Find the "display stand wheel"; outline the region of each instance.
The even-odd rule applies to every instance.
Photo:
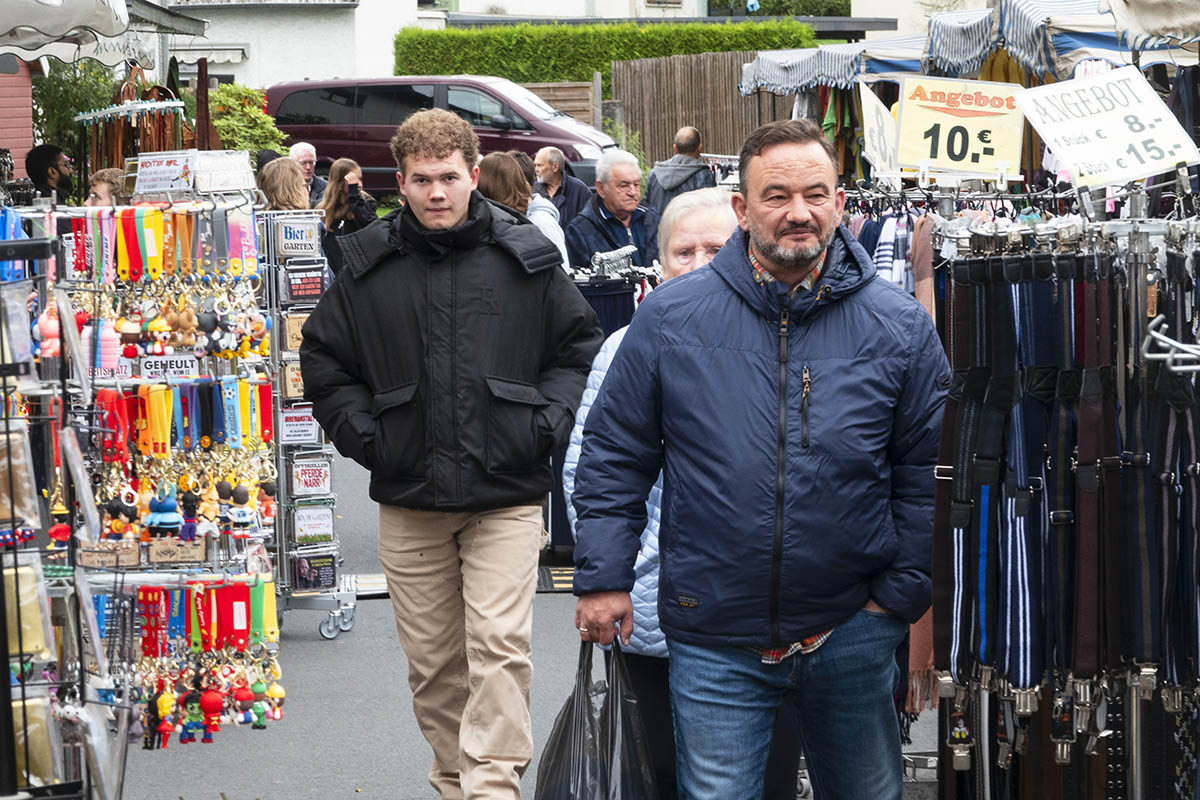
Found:
[[[353,629],[355,622],[355,604],[348,604],[341,607],[339,618],[339,627],[341,631],[347,632]]]
[[[337,637],[341,630],[339,619],[340,614],[337,612],[331,612],[329,616],[320,624],[319,629],[321,636],[326,639],[333,639]]]

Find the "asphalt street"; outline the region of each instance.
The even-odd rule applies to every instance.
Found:
[[[281,633],[280,658],[287,695],[282,720],[270,723],[266,731],[253,731],[247,726],[224,726],[212,744],[179,744],[176,735],[167,750],[146,751],[130,745],[124,800],[351,800],[399,800],[436,798],[426,779],[431,756],[413,716],[405,659],[397,638],[390,602],[382,599],[359,602],[354,629],[331,640],[322,639],[317,629],[326,612],[297,610],[286,612]],[[534,608],[532,711],[535,757],[522,784],[523,796],[532,798],[538,759],[555,717],[571,689],[578,655],[578,636],[573,626],[574,598],[569,594],[537,594]],[[367,473],[355,464],[339,458],[335,466],[339,539],[345,559],[343,572],[380,573],[377,551],[377,507],[367,496]],[[934,750],[936,715],[926,712],[914,728],[914,743],[907,751]]]

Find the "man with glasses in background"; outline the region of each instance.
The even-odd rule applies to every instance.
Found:
[[[298,142],[289,149],[289,156],[298,162],[301,167],[305,181],[308,187],[310,208],[315,208],[320,202],[323,196],[327,181],[319,176],[315,175],[316,161],[315,147],[308,142]]]

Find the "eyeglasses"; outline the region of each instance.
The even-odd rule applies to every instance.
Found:
[[[309,159],[304,160],[299,160],[298,163],[302,166],[315,166],[316,163],[315,160]]]

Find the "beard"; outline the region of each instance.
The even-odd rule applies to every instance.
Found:
[[[752,244],[757,252],[768,260],[786,270],[798,270],[808,268],[823,254],[830,244],[837,228],[831,226],[823,235],[816,227],[792,225],[778,231],[778,235],[774,240],[768,237],[755,221],[748,218],[748,233]],[[778,240],[783,236],[794,231],[808,231],[817,235],[818,241],[811,246],[785,247],[780,245]]]
[[[55,187],[62,198],[70,197],[73,191],[73,179],[71,175],[61,174]]]

